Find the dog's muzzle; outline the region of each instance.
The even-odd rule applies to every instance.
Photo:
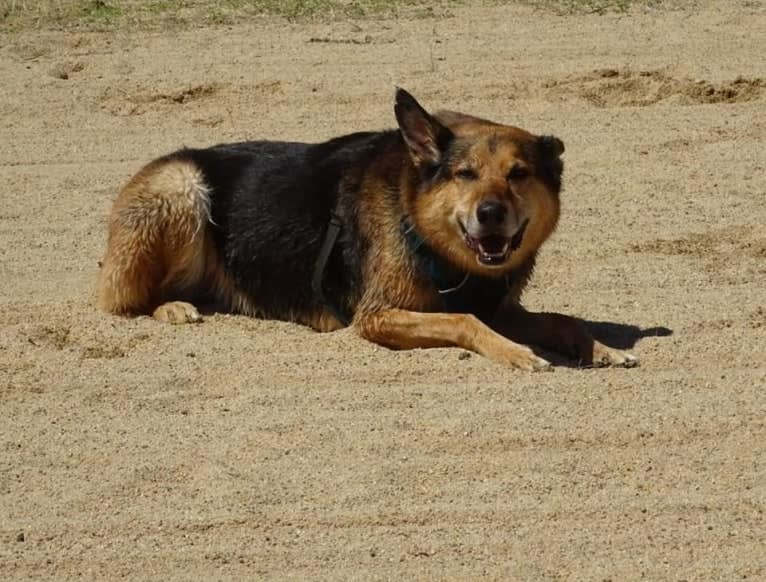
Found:
[[[513,251],[517,250],[521,245],[529,220],[525,219],[511,237],[499,233],[494,229],[484,228],[484,224],[495,219],[487,219],[481,226],[477,235],[472,235],[461,221],[459,222],[463,235],[465,243],[476,255],[477,261],[481,264],[487,266],[498,266],[503,264]],[[489,231],[486,235],[483,231]]]

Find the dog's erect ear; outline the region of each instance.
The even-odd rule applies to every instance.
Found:
[[[545,135],[538,138],[537,144],[540,157],[542,174],[545,179],[558,191],[561,187],[561,181],[563,170],[563,163],[561,156],[565,150],[564,143],[557,137],[550,135]]]
[[[434,166],[439,164],[443,154],[453,137],[452,132],[440,123],[423,109],[413,96],[401,88],[396,89],[395,115],[404,140],[416,165]]]
[[[565,149],[564,143],[557,137],[550,135],[544,135],[539,138],[539,144],[541,149],[547,156],[554,157],[560,157],[564,153]]]

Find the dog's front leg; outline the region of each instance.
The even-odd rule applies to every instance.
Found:
[[[507,304],[502,306],[492,325],[495,330],[514,341],[535,345],[564,355],[574,359],[580,366],[615,366],[632,367],[638,364],[638,360],[633,355],[609,347],[599,342],[592,337],[581,320],[566,315],[555,313],[532,313],[517,304]]]
[[[405,349],[443,347],[459,347],[476,352],[497,362],[530,371],[550,369],[550,363],[534,354],[530,348],[516,343],[492,330],[472,315],[462,314],[425,313],[396,309],[392,309],[373,313],[358,315],[353,325],[361,336],[373,342],[395,349]]]

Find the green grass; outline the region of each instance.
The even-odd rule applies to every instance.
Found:
[[[79,16],[84,22],[96,25],[103,24],[109,24],[116,23],[123,12],[122,7],[116,3],[109,3],[104,0],[94,0],[84,5]]]
[[[169,24],[230,24],[242,19],[263,15],[274,15],[293,20],[319,17],[327,19],[390,15],[402,10],[427,11],[436,6],[454,3],[453,0],[328,0],[0,0],[0,27],[10,31],[28,28],[74,28],[94,30],[129,27],[144,28],[161,27]]]
[[[415,16],[433,14],[433,10],[459,4],[468,5],[471,0],[0,0],[0,29],[10,31],[34,28],[55,29],[111,30],[119,28],[153,28],[213,24],[232,24],[245,19],[263,15],[276,15],[292,20],[321,18],[327,20],[343,18],[362,18],[372,16],[390,16],[402,13]],[[637,4],[650,5],[666,4],[669,0],[494,0],[494,4],[522,3],[563,12],[591,12],[624,11]]]

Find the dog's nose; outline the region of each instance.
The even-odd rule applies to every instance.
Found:
[[[500,226],[504,221],[507,214],[507,207],[501,202],[494,200],[489,200],[481,203],[478,207],[476,212],[477,218],[479,223],[486,226]]]

